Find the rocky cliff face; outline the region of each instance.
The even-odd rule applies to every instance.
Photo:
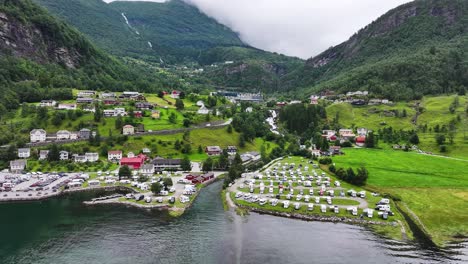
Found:
[[[366,45],[373,41],[379,41],[387,37],[391,37],[395,38],[397,32],[401,30],[405,27],[409,28],[423,20],[429,23],[433,23],[438,27],[430,30],[437,34],[443,35],[447,31],[463,22],[462,21],[466,11],[466,4],[459,0],[450,1],[446,0],[439,1],[435,0],[417,0],[394,9],[361,30],[347,41],[337,46],[332,48],[313,58],[309,59],[305,64],[310,67],[317,68],[325,66],[337,60],[344,59],[353,59],[365,52]],[[460,29],[466,33],[467,29]],[[426,30],[424,27],[420,30]],[[391,46],[392,42],[387,45]]]
[[[0,12],[0,55],[10,55],[15,57],[19,57],[32,60],[39,63],[57,63],[68,68],[76,68],[79,66],[81,57],[80,53],[75,49],[62,46],[53,41],[52,37],[45,33],[35,24],[21,21],[12,16],[2,12]]]

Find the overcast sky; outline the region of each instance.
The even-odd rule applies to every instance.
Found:
[[[252,46],[262,49],[281,53],[292,56],[297,56],[305,59],[317,55],[321,52],[348,39],[354,33],[391,9],[409,1],[410,0],[185,0],[192,3],[205,13],[238,32],[242,40]],[[144,1],[164,2],[164,0],[146,0]],[[116,0],[103,0],[109,2]]]

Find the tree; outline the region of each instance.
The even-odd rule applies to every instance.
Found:
[[[369,132],[366,138],[365,143],[366,147],[369,148],[373,148],[377,145],[376,144],[373,132]]]
[[[43,120],[47,119],[48,115],[48,109],[45,107],[39,107],[37,110],[37,117],[39,120]]]
[[[358,172],[356,176],[356,179],[354,183],[355,184],[359,186],[365,185],[368,178],[368,172],[366,168],[364,167],[362,167],[357,170]]]
[[[64,118],[64,114],[60,112],[54,112],[53,116],[52,117],[51,123],[55,126],[60,126],[62,123]]]
[[[164,96],[164,92],[163,91],[159,91],[158,93],[158,97],[161,98],[165,97]]]
[[[218,166],[219,164],[219,168],[224,169],[228,166],[228,161],[229,163],[227,150],[223,150],[223,152],[219,159]]]
[[[227,130],[228,133],[231,134],[233,132],[232,125],[228,125]]]
[[[168,119],[170,123],[175,124],[177,121],[177,116],[174,112],[170,112],[172,113],[170,114]]]
[[[121,116],[118,116],[116,120],[115,121],[115,129],[120,130],[122,129],[123,125],[123,120]]]
[[[414,145],[418,145],[420,142],[418,135],[415,133],[414,133],[410,136],[409,141],[410,143]]]
[[[155,195],[159,195],[163,188],[163,186],[158,182],[154,183],[153,183],[150,188],[152,193]]]
[[[178,110],[180,111],[184,109],[185,107],[183,101],[181,99],[177,99],[175,105],[177,109]]]
[[[163,177],[163,182],[164,186],[168,189],[173,186],[173,182],[172,178],[168,177],[164,178]]]
[[[191,124],[192,123],[190,119],[186,118],[183,120],[183,126],[185,127],[189,127]]]
[[[322,145],[321,143],[320,149],[323,151],[328,151],[330,147],[329,148],[329,143],[327,138],[323,138],[322,141]]]
[[[57,145],[55,144],[53,144],[49,150],[49,152],[47,156],[47,160],[50,161],[59,161],[60,159],[60,151]]]
[[[187,154],[191,154],[192,150],[191,145],[188,143],[187,143],[183,145],[182,149],[182,153]]]
[[[181,162],[181,167],[183,171],[191,171],[192,167],[191,162],[188,156],[184,156],[184,157]]]
[[[202,167],[202,171],[206,172],[211,171],[212,171],[213,163],[213,161],[211,157],[208,157],[203,163]]]
[[[243,133],[242,132],[239,136],[239,147],[244,148],[246,146],[246,142],[245,137]]]
[[[119,167],[119,174],[118,172],[119,178],[120,181],[122,177],[128,178],[131,177],[132,173],[130,168],[126,165]]]
[[[439,146],[444,144],[446,140],[445,135],[439,134],[440,135],[436,135],[435,140],[436,138],[436,141]]]
[[[96,104],[95,108],[94,117],[94,121],[96,122],[100,122],[102,117],[102,111],[100,107],[98,107],[100,106]]]
[[[203,149],[201,145],[199,145],[198,148],[198,153],[201,154],[203,153]]]

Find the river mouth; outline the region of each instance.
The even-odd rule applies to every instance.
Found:
[[[162,211],[110,206],[87,207],[81,203],[94,195],[87,193],[74,194],[41,202],[14,204],[0,204],[2,235],[0,239],[0,259],[2,264],[19,263],[190,263],[310,263],[312,258],[315,263],[460,263],[468,261],[466,251],[467,245],[463,243],[452,244],[449,249],[450,255],[421,247],[416,243],[399,242],[381,238],[365,228],[353,225],[302,221],[252,213],[244,217],[223,210],[220,194],[222,183],[218,182],[204,188],[191,208],[182,216],[178,218],[170,217],[167,212]]]

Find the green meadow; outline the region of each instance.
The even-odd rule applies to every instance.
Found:
[[[423,226],[429,233],[434,241],[440,245],[461,235],[468,236],[468,161],[464,161],[400,151],[367,149],[345,149],[345,155],[333,157],[333,160],[337,167],[354,168],[365,166],[369,172],[369,178],[366,187],[384,193],[390,194],[398,199],[417,215]]]

